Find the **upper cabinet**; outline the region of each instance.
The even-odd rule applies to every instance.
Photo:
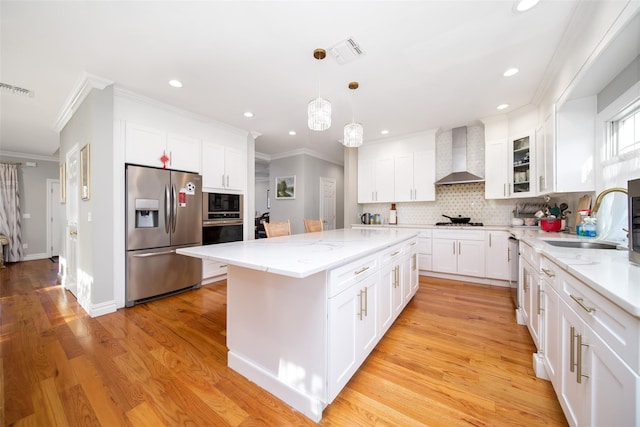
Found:
[[[500,199],[524,197],[530,197],[534,195],[536,190],[535,183],[531,179],[535,177],[534,146],[534,132],[528,132],[505,138],[488,139],[485,143],[485,198],[490,199]]]
[[[200,160],[199,155],[201,148],[200,140],[185,136],[170,133],[166,131],[133,123],[127,121],[125,129],[125,159],[128,163],[179,170],[200,173]]]
[[[243,150],[233,147],[227,146],[209,141],[204,141],[202,147],[202,164],[203,188],[208,189],[238,191],[246,191],[247,162],[246,157]]]
[[[435,201],[435,130],[412,135],[402,138],[364,146],[358,149],[358,203],[376,203],[422,201]]]

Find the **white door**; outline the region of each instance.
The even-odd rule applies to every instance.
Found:
[[[332,230],[336,228],[336,180],[331,178],[320,177],[320,218],[323,222],[323,230]]]
[[[77,258],[78,254],[77,247],[78,221],[79,185],[78,181],[79,171],[79,151],[76,146],[67,154],[66,179],[66,210],[67,222],[65,235],[66,237],[66,252],[64,272],[64,287],[77,296]]]
[[[60,190],[60,184],[59,180],[47,179],[47,251],[48,256],[50,257],[59,255],[60,249],[60,237],[61,235],[60,220],[61,213],[60,208],[59,194]]]

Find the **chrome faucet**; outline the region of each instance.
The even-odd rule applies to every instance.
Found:
[[[598,210],[601,204],[603,198],[608,194],[614,192],[620,192],[625,194],[629,194],[628,193],[627,189],[620,187],[616,187],[608,189],[607,189],[598,194],[594,203],[593,209],[591,211],[591,216],[595,216],[595,214]]]

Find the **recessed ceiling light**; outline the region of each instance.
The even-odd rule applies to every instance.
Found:
[[[289,135],[294,136],[296,135],[296,132],[294,130],[290,130],[288,133]]]
[[[498,110],[502,110],[508,108],[509,105],[507,104],[500,104],[497,108]]]
[[[174,79],[169,81],[169,85],[176,88],[180,88],[184,86],[183,85],[181,81]]]
[[[389,134],[389,130],[385,130],[387,129],[383,130],[382,129],[381,134],[385,135]]]
[[[518,73],[520,71],[516,68],[508,68],[503,74],[503,76],[508,77],[510,77]]]
[[[535,6],[539,1],[540,0],[518,0],[514,6],[514,10],[518,12],[524,12],[529,10]]]
[[[249,118],[253,118],[254,116],[252,112],[248,111],[244,112],[244,117]]]

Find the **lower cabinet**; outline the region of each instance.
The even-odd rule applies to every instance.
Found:
[[[336,269],[329,272],[328,325],[328,404],[332,401],[346,384],[401,312],[418,288],[417,239],[412,240],[389,248],[376,257],[369,257]]]
[[[433,262],[433,271],[443,273],[459,274],[468,276],[481,277],[485,277],[485,267],[484,230],[461,230],[453,231],[437,229],[433,231],[433,238],[432,242],[433,250],[432,258]]]
[[[509,252],[509,238],[512,234],[507,231],[495,230],[485,231],[485,273],[486,277],[496,279],[508,281],[510,278],[510,269],[512,261]]]
[[[529,330],[536,347],[539,351],[543,351],[540,338],[541,323],[544,319],[541,315],[541,290],[539,284],[540,279],[539,272],[539,257],[531,247],[525,243],[520,242],[519,277],[518,285],[519,287],[520,309],[523,319]]]
[[[379,274],[371,274],[335,297],[330,299],[328,305],[329,330],[333,332],[329,336],[329,382],[328,387],[329,401],[332,401],[339,392],[346,384],[376,344],[378,336],[378,328],[376,303],[377,297],[376,293],[379,280]]]
[[[227,264],[221,262],[209,260],[202,260],[202,284],[205,284],[220,280],[226,277],[227,271]]]
[[[640,426],[640,408],[638,404],[640,385],[640,377],[636,369],[630,367],[638,360],[624,359],[625,355],[638,353],[629,350],[638,349],[638,319],[622,316],[603,297],[588,293],[587,286],[563,270],[544,256],[541,261],[541,284],[543,291],[544,328],[541,333],[544,343],[544,364],[569,424],[573,426]],[[619,342],[603,340],[604,332],[617,330]],[[621,353],[613,350],[620,345]]]

